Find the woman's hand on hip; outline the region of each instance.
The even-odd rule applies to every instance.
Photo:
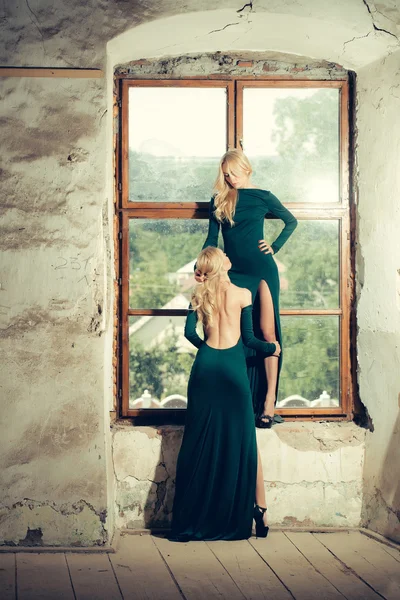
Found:
[[[261,240],[259,240],[259,249],[266,254],[274,254],[274,252],[271,246],[263,239]]]

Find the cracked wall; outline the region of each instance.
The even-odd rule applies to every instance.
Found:
[[[166,56],[159,60],[143,59],[120,64],[115,69],[115,75],[130,78],[161,78],[171,77],[176,78],[210,76],[216,77],[220,76],[253,77],[269,75],[273,77],[289,76],[294,79],[328,79],[332,80],[345,78],[348,71],[338,64],[327,61],[317,61],[306,57],[274,52],[249,52],[244,53],[222,52],[203,54],[186,54],[182,56]]]
[[[104,80],[60,80],[29,78],[7,78],[2,81],[0,119],[3,143],[2,164],[0,315],[2,349],[4,353],[1,363],[2,422],[7,424],[0,438],[0,466],[2,473],[0,541],[10,543],[23,543],[28,529],[42,529],[42,544],[92,545],[105,543],[108,539],[103,517],[107,513],[106,452],[104,437],[104,349],[102,335],[105,329],[105,248],[103,232],[107,225],[103,218],[104,190],[104,115],[105,105]]]
[[[372,420],[375,431],[367,433],[365,458],[363,520],[368,527],[400,542],[400,486],[399,482],[400,448],[400,377],[399,373],[400,357],[400,175],[399,167],[400,143],[400,51],[387,58],[361,70],[358,77],[358,126],[357,143],[359,196],[358,217],[357,279],[358,285],[358,354],[360,394]]]
[[[48,0],[18,0],[12,3],[3,2],[0,8],[0,65],[89,68],[106,66],[105,45],[112,40],[113,49],[125,47],[125,57],[120,57],[120,62],[149,56],[153,57],[168,54],[182,55],[190,52],[239,51],[248,50],[284,52],[337,62],[353,68],[367,64],[385,55],[398,40],[400,35],[398,3],[394,0],[384,0],[378,3],[364,0],[256,0],[247,3],[233,0],[220,0],[217,7],[211,0],[189,0],[183,4],[170,0],[143,3],[136,0],[88,0],[83,3],[78,0],[55,0],[49,5]],[[122,38],[125,33],[132,36],[127,44]]]
[[[365,431],[350,423],[285,423],[269,431],[257,431],[257,437],[263,464],[267,502],[269,506],[269,520],[271,524],[284,526],[313,527],[319,526],[356,527],[360,524],[362,500],[362,473]],[[164,528],[170,525],[176,473],[176,461],[182,438],[183,427],[132,427],[127,423],[113,426],[113,459],[116,481],[116,525],[130,529],[151,528]]]

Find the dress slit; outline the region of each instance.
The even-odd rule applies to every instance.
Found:
[[[265,398],[268,390],[268,385],[265,368],[264,357],[255,351],[246,347],[246,361],[252,396],[254,413],[256,420],[263,414]],[[276,388],[276,401],[278,398],[279,382],[282,364],[282,356],[283,352],[279,308],[279,287],[277,291],[277,298],[275,298],[270,286],[265,278],[261,278],[258,282],[253,299],[253,323],[255,335],[260,339],[265,339],[260,325],[261,317],[261,313],[259,287],[261,280],[265,282],[270,292],[271,296],[274,313],[274,322],[276,338],[281,347],[281,351],[278,361],[278,368]]]

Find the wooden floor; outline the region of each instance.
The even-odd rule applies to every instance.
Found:
[[[170,542],[166,538],[147,535],[125,535],[121,537],[115,554],[49,553],[20,552],[0,554],[0,600],[64,600],[177,599],[220,599],[317,600],[346,599],[351,600],[400,599],[400,553],[398,549],[385,545],[358,532],[320,533],[285,532],[272,531],[266,540],[253,538],[248,541],[228,542],[191,542],[187,544]]]

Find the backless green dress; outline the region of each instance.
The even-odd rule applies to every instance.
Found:
[[[257,450],[251,393],[247,372],[243,344],[267,356],[275,352],[277,346],[254,338],[252,326],[252,306],[242,309],[241,320],[241,337],[236,345],[227,349],[216,349],[209,346],[196,333],[197,312],[190,310],[185,324],[185,336],[199,349],[192,368],[188,384],[188,402],[184,435],[177,462],[176,487],[173,509],[172,536],[180,541],[197,540],[231,540],[246,539],[251,537],[257,469]]]
[[[282,339],[279,308],[279,300],[280,282],[277,266],[272,254],[264,254],[258,247],[259,242],[264,236],[264,220],[267,215],[271,214],[284,221],[285,226],[275,241],[271,245],[275,255],[293,232],[297,225],[297,220],[270,191],[247,188],[238,190],[238,194],[233,227],[226,221],[221,224],[214,216],[214,202],[211,198],[210,206],[208,235],[203,247],[218,245],[218,236],[221,228],[224,242],[224,249],[232,264],[229,276],[232,282],[237,286],[249,289],[252,293],[253,309],[253,323],[255,334],[258,338],[263,338],[260,326],[260,309],[258,293],[258,289],[261,279],[265,281],[269,287],[273,302],[277,340],[282,347]],[[267,386],[263,356],[252,349],[247,349],[246,354],[248,373],[252,393],[254,412],[257,419],[263,412]],[[278,387],[283,355],[283,350],[279,356],[278,377],[276,392],[278,398]]]

